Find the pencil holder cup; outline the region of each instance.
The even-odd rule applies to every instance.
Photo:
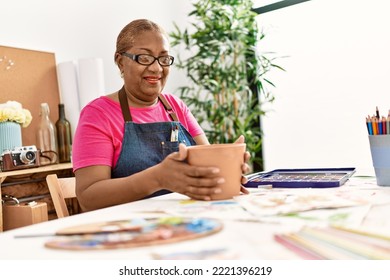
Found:
[[[369,135],[369,140],[372,159],[373,165],[375,172],[377,183],[380,186],[390,186],[390,135]]]
[[[242,143],[238,144],[234,143],[228,144],[217,144],[207,145],[191,146],[186,149],[188,149],[187,160],[190,165],[209,167],[218,167],[220,170],[220,176],[224,178],[225,182],[220,185],[222,192],[211,196],[211,200],[218,200],[229,199],[240,194],[242,171],[242,166],[244,163],[244,155],[246,148],[246,144]]]

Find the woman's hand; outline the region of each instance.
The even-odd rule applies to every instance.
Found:
[[[244,163],[242,166],[242,173],[245,174],[249,173],[250,171],[250,167],[248,164],[249,161],[251,156],[250,155],[250,154],[247,150],[244,155]],[[245,139],[243,135],[242,135],[234,142],[237,143],[245,143]],[[241,185],[241,192],[245,194],[249,194],[249,192],[245,187]],[[247,183],[248,179],[244,176],[242,176],[241,180],[241,184],[243,184]]]
[[[189,165],[185,160],[187,157],[187,147],[183,144],[179,144],[179,151],[171,154],[164,159],[161,163],[156,166],[157,172],[156,177],[160,186],[171,191],[186,195],[193,199],[202,200],[211,200],[211,195],[220,193],[222,191],[220,185],[225,182],[224,178],[220,176],[220,170],[215,167],[202,167]],[[250,157],[250,153],[246,151],[244,154],[244,163],[242,166],[242,173],[245,174],[249,172],[250,168],[248,164]],[[245,143],[245,139],[244,136],[240,136],[234,143]],[[240,191],[245,194],[249,194],[249,191],[241,185]],[[246,184],[247,178],[242,175],[241,184]]]
[[[186,195],[193,199],[202,200],[211,200],[211,195],[216,194],[221,192],[220,184],[224,183],[225,179],[220,176],[220,170],[215,167],[202,167],[189,165],[185,160],[187,157],[187,147],[183,144],[179,144],[179,151],[168,155],[160,164],[156,165],[156,176],[159,186],[168,190]]]

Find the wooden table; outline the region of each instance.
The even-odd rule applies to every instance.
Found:
[[[296,231],[311,220],[301,219],[288,220],[289,218],[259,221],[249,220],[244,216],[246,212],[239,208],[233,208],[228,204],[232,200],[219,201],[215,208],[198,206],[203,202],[195,202],[182,195],[173,193],[166,195],[79,214],[0,233],[0,261],[9,259],[16,260],[109,260],[152,260],[156,254],[165,255],[174,254],[182,252],[194,252],[206,250],[224,249],[227,258],[246,260],[301,260],[300,256],[274,240],[275,233]],[[151,246],[112,250],[84,250],[78,251],[49,249],[44,246],[45,242],[52,240],[55,232],[64,228],[90,223],[138,218],[166,217],[184,214],[179,210],[184,206],[186,216],[195,217],[207,216],[216,218],[224,224],[223,230],[215,234],[201,238],[180,242]],[[351,180],[341,187],[323,191],[339,191],[354,197],[369,193],[372,198],[377,197],[378,203],[372,204],[363,221],[359,221],[360,228],[377,228],[390,231],[390,188],[376,186],[373,179],[357,178]],[[329,209],[330,213],[338,212],[338,209]],[[355,220],[348,220],[348,224],[355,224]],[[24,238],[14,238],[17,236],[24,236]]]

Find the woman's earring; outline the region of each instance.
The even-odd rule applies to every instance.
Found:
[[[120,74],[122,79],[124,76],[124,72],[122,71]]]

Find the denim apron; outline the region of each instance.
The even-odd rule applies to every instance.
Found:
[[[186,129],[178,120],[176,113],[174,112],[164,96],[159,95],[159,99],[163,104],[165,109],[171,117],[172,122],[159,122],[138,124],[133,122],[129,107],[126,93],[123,86],[118,95],[125,124],[125,130],[122,145],[122,149],[115,167],[112,172],[112,178],[126,177],[146,169],[159,163],[170,153],[178,151],[179,143],[183,143],[188,146],[196,145],[195,141]],[[147,197],[156,196],[169,193],[169,190],[160,190]]]

